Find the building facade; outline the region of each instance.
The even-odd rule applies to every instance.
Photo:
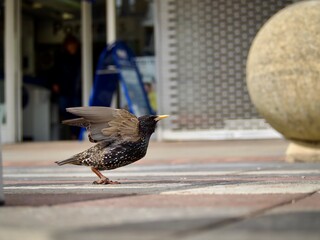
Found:
[[[262,25],[279,10],[297,0],[164,0],[130,0],[62,1],[48,1],[0,0],[0,38],[4,47],[0,57],[0,117],[2,139],[6,142],[14,142],[23,140],[23,132],[30,127],[23,123],[22,101],[23,95],[21,91],[23,73],[33,74],[37,73],[41,51],[49,44],[53,45],[60,41],[64,32],[72,31],[81,39],[83,53],[90,53],[90,41],[93,41],[93,56],[82,55],[95,62],[99,51],[97,46],[103,47],[108,36],[107,16],[101,14],[105,9],[108,2],[113,1],[117,18],[117,36],[125,40],[141,55],[155,56],[156,68],[155,79],[157,87],[158,112],[172,116],[160,126],[158,137],[163,140],[195,140],[269,138],[280,137],[257,113],[250,100],[246,86],[246,61],[251,42]],[[87,99],[90,89],[90,69],[90,64],[82,66],[85,75],[83,84],[87,87],[84,94]],[[51,21],[37,20],[50,15],[46,13],[41,15],[43,8],[54,9]],[[37,109],[38,104],[33,104],[33,113],[35,117],[40,115]],[[92,39],[88,39],[83,31],[93,34]],[[155,50],[153,43],[153,28],[155,28]],[[44,124],[52,119],[51,114],[48,119],[42,118]],[[93,29],[86,28],[90,25],[91,17],[93,22]],[[22,40],[21,34],[28,36]],[[42,110],[51,112],[52,108],[46,109]],[[52,131],[52,121],[49,126]],[[48,62],[40,61],[43,65]],[[41,100],[42,93],[38,93]]]
[[[159,137],[169,140],[196,140],[254,138],[268,138],[281,137],[259,115],[252,104],[246,86],[246,61],[251,43],[261,26],[275,13],[293,2],[292,0],[272,0],[266,1],[252,0],[157,0],[156,34],[157,38],[157,54],[159,89],[158,94],[161,112],[172,116],[165,123]]]

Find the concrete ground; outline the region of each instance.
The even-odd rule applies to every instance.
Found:
[[[144,159],[132,165],[108,172],[104,172],[110,179],[121,181],[121,185],[91,185],[96,178],[89,168],[76,166],[57,166],[53,162],[70,156],[92,145],[87,142],[69,142],[27,143],[3,146],[4,169],[4,188],[6,205],[0,208],[0,240],[17,239],[31,240],[45,239],[54,240],[59,239],[129,239],[133,240],[174,239],[239,239],[247,240],[256,239],[286,239],[295,240],[320,239],[320,163],[300,163],[292,164],[284,162],[284,154],[288,143],[283,140],[258,140],[254,141],[173,142],[165,143],[152,142],[147,155]]]

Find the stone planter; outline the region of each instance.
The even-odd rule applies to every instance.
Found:
[[[253,42],[249,54],[247,64],[247,83],[250,96],[252,101],[261,115],[267,120],[270,125],[294,143],[289,146],[287,153],[287,161],[320,161],[320,13],[320,1],[315,0],[313,1],[305,1],[296,3],[280,11],[267,21],[258,33]]]

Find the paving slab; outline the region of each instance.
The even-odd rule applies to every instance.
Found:
[[[294,201],[290,204],[283,206],[280,208],[276,208],[271,210],[270,212],[271,214],[275,213],[275,214],[279,213],[298,212],[316,212],[320,211],[320,192],[318,191],[308,197],[296,202],[297,201]]]
[[[234,162],[241,161],[245,158],[249,161],[253,162],[262,161],[273,161],[278,160],[280,161],[284,159],[284,153],[288,145],[287,141],[280,139],[274,139],[270,140],[254,140],[232,141],[220,141],[180,142],[150,142],[147,154],[145,158],[135,164],[158,164],[160,160],[163,164],[178,164],[199,162]],[[51,165],[54,161],[63,160],[77,153],[85,150],[94,144],[86,141],[81,142],[77,141],[59,141],[57,142],[36,142],[16,144],[7,144],[3,145],[3,162],[4,166],[14,165],[12,166],[26,166],[29,164],[36,166]]]
[[[263,215],[255,218],[245,219],[217,229],[209,229],[191,233],[187,235],[185,239],[237,239],[241,240],[266,239],[293,239],[300,240],[298,239],[318,240],[320,235],[319,225],[320,227],[320,211],[315,211],[313,212],[308,211],[304,212],[292,212],[272,214]]]
[[[320,163],[290,164],[282,161],[287,144],[284,140],[269,141],[239,141],[183,143],[153,143],[146,159],[130,166],[105,173],[110,179],[122,181],[121,185],[91,185],[96,176],[87,167],[69,166],[58,167],[53,162],[87,147],[90,143],[67,142],[8,145],[4,147],[4,190],[7,204],[0,209],[0,239],[46,239],[50,240],[61,239],[193,239],[319,239],[320,197]]]

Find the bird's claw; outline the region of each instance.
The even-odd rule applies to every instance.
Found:
[[[122,184],[120,182],[116,181],[112,181],[107,178],[105,179],[100,179],[96,181],[93,182],[93,184],[106,184],[104,185],[111,184]]]

